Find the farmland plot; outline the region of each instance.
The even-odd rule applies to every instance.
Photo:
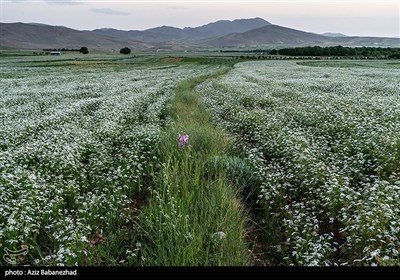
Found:
[[[41,58],[31,61],[25,57],[19,61],[14,58],[4,62],[1,72],[0,109],[0,249],[18,250],[23,245],[29,245],[29,254],[22,264],[59,265],[77,265],[86,263],[87,249],[103,240],[102,231],[115,219],[129,219],[124,209],[128,207],[133,195],[143,190],[143,183],[152,171],[156,159],[154,149],[158,142],[160,129],[166,120],[166,107],[176,85],[182,80],[215,70],[218,66],[145,67],[95,65],[91,67],[82,63],[67,61],[65,65],[51,65]],[[2,258],[0,264],[5,264]]]
[[[354,265],[399,264],[400,226],[400,70],[391,67],[374,67],[372,63],[363,66],[344,64],[339,67],[311,67],[289,62],[269,62],[247,62],[236,65],[235,69],[222,78],[206,82],[197,87],[197,91],[202,94],[205,104],[221,127],[234,136],[243,149],[247,158],[256,167],[261,183],[258,189],[258,203],[262,204],[267,257],[276,264],[299,265]]]

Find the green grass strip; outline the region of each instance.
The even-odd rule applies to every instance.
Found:
[[[164,128],[158,150],[161,168],[154,180],[148,205],[143,211],[139,218],[141,237],[141,259],[143,265],[182,266],[219,266],[244,265],[248,263],[249,257],[246,243],[244,238],[247,215],[239,199],[241,191],[228,179],[225,165],[215,165],[216,159],[226,157],[231,149],[231,141],[212,121],[211,117],[201,103],[201,97],[194,92],[194,87],[207,79],[215,78],[231,69],[227,68],[215,74],[194,78],[183,82],[179,85],[169,111],[173,121]],[[189,142],[193,147],[178,148],[178,133],[185,133],[189,135]]]

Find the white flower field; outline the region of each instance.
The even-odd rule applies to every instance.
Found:
[[[398,264],[400,247],[400,71],[396,64],[391,65],[384,62],[360,62],[358,66],[347,62],[325,63],[327,67],[312,67],[289,62],[269,62],[249,62],[237,64],[233,70],[222,78],[209,81],[196,88],[204,96],[204,102],[221,127],[234,136],[248,158],[256,168],[261,181],[258,202],[262,205],[266,231],[265,237],[271,257],[277,259],[277,263],[291,265],[357,265]],[[319,66],[317,61],[311,65]]]
[[[165,110],[175,86],[181,81],[207,72],[212,68],[183,66],[170,68],[134,67],[120,69],[79,67],[53,66],[57,62],[50,61],[47,67],[41,59],[31,61],[21,58],[17,60],[4,60],[0,92],[0,248],[19,248],[19,244],[29,244],[31,254],[35,256],[34,263],[44,265],[74,265],[83,257],[91,235],[101,230],[103,222],[121,214],[121,210],[128,205],[130,196],[142,187],[141,181],[151,170],[151,162],[155,162],[154,148],[157,143],[161,126],[166,119]]]
[[[1,58],[0,79],[0,252],[28,247],[29,255],[14,260],[23,265],[217,265],[246,264],[253,265],[249,222],[254,216],[261,230],[262,260],[269,265],[321,266],[400,265],[400,64],[386,61],[250,61],[233,64],[238,61],[224,57],[214,60],[207,58],[168,58],[164,61],[155,56],[88,55],[84,58],[58,57],[11,56]],[[233,175],[225,172],[251,177],[251,181],[240,178],[235,182],[252,182],[250,204],[235,187]],[[231,164],[229,169],[212,169],[211,162],[223,166],[225,161]],[[7,259],[0,256],[0,265],[6,265]],[[237,211],[231,215],[221,208]],[[217,177],[211,170],[221,171]]]

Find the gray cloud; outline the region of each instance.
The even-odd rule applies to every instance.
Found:
[[[80,0],[43,0],[41,1],[49,5],[79,5],[84,4],[84,2]],[[28,4],[37,4],[38,0],[10,0],[11,3]]]
[[[111,15],[121,15],[123,16],[130,15],[130,13],[118,11],[108,8],[93,8],[89,10],[91,11],[91,12],[104,14]]]
[[[11,3],[24,4],[29,3],[29,1],[27,0],[11,0]]]
[[[49,5],[79,5],[83,4],[83,2],[79,0],[44,0],[45,3]]]

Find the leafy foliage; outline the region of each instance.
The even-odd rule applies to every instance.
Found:
[[[344,47],[339,45],[339,46],[324,47],[318,46],[313,46],[290,48],[283,48],[278,51],[280,55],[301,56],[352,56],[375,57],[380,57],[385,58],[399,52],[400,48],[362,47]]]
[[[122,54],[130,54],[131,53],[131,49],[127,47],[125,47],[121,49],[120,52]]]
[[[89,51],[87,47],[81,47],[79,51],[80,53],[87,54],[89,53]]]

